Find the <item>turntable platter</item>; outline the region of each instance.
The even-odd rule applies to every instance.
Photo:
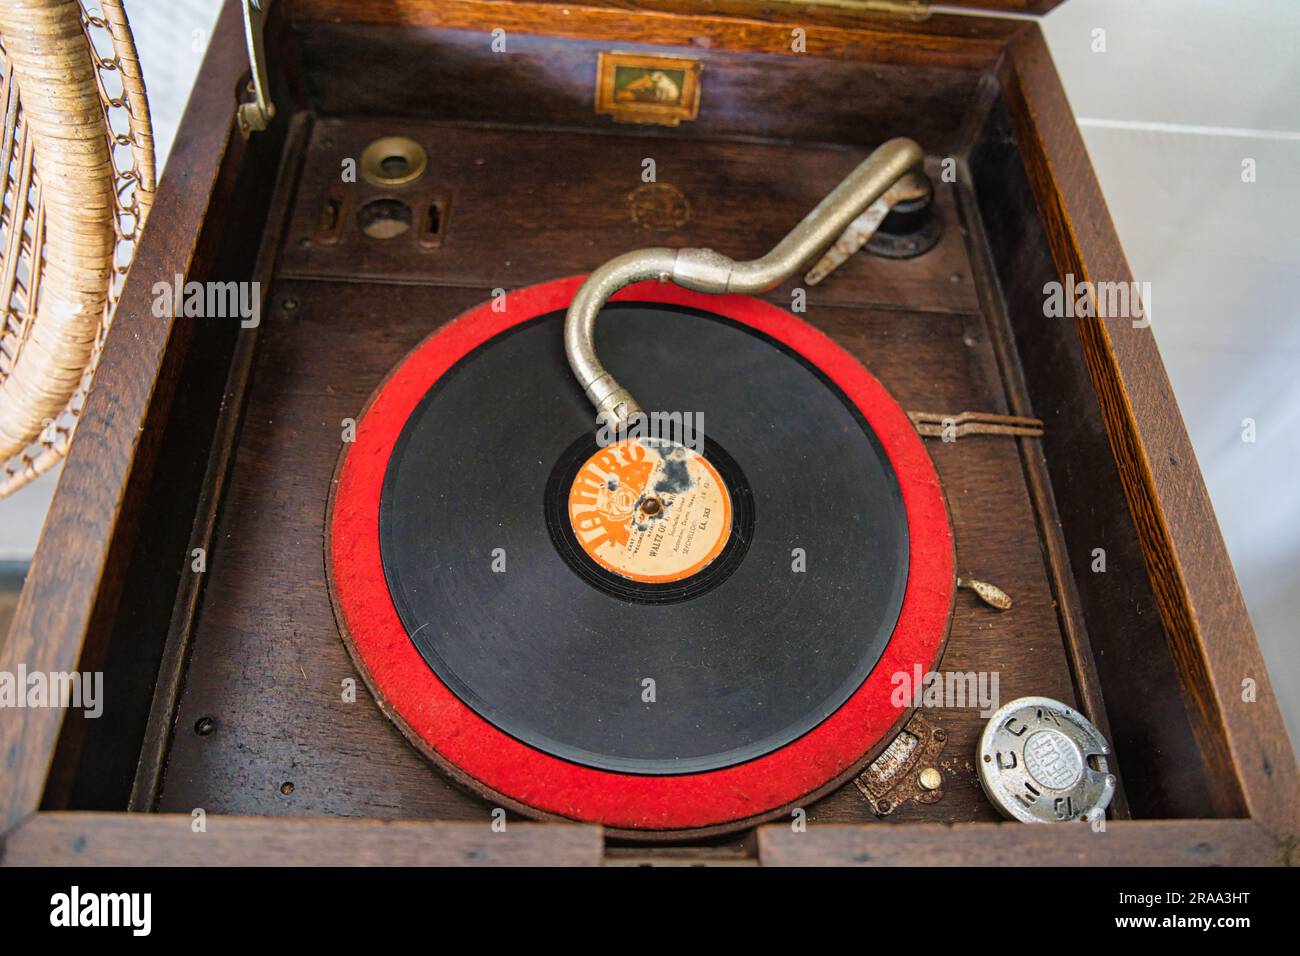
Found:
[[[703,295],[652,283],[629,288],[609,310],[599,334],[602,354],[649,407],[690,414],[702,428],[692,450],[641,439],[601,448],[590,407],[566,366],[560,327],[577,279],[514,292],[455,320],[418,347],[376,392],[342,461],[332,506],[329,563],[340,624],[366,680],[413,742],[460,780],[527,813],[587,819],[630,830],[714,827],[773,813],[853,772],[908,714],[891,700],[891,675],[931,666],[943,642],[952,595],[952,543],[942,497],[929,459],[905,414],[859,364],[814,329],[774,307],[748,297]],[[627,509],[659,488],[653,515],[636,512],[632,543],[604,538],[596,527],[631,484]]]

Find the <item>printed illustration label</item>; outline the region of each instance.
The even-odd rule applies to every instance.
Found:
[[[697,453],[679,443],[639,437],[607,446],[588,459],[577,473],[569,492],[569,519],[578,543],[589,557],[604,568],[630,580],[645,583],[666,583],[684,580],[708,566],[722,552],[731,530],[732,508],[729,493],[714,466]]]

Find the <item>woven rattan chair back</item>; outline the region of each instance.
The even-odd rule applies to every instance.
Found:
[[[147,98],[133,38],[121,0],[0,0],[0,100],[5,114],[0,153],[0,498],[58,464],[68,448],[155,189],[155,159]]]

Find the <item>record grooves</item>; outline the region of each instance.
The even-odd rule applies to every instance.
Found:
[[[582,465],[598,452],[590,408],[565,367],[559,323],[579,279],[511,292],[507,313],[481,306],[437,331],[400,364],[372,399],[343,458],[331,507],[328,559],[336,610],[350,650],[375,694],[410,739],[456,779],[524,813],[597,821],[628,832],[718,828],[768,816],[840,781],[887,741],[908,711],[890,702],[891,674],[931,666],[943,644],[952,597],[952,541],[941,493],[927,454],[902,410],[854,359],[801,321],[761,301],[646,284],[624,291],[602,330],[601,351],[648,406],[703,415],[702,471],[723,485],[729,525],[705,564],[678,580],[646,584],[599,565],[576,541],[564,497]]]

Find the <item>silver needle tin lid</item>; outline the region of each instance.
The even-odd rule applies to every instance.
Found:
[[[980,738],[977,757],[982,786],[990,801],[1007,817],[1029,823],[1054,823],[1095,819],[1103,815],[1115,792],[1115,777],[1109,770],[1106,758],[1112,751],[1098,730],[1079,712],[1059,701],[1043,697],[1023,697],[1005,704],[990,718]]]

